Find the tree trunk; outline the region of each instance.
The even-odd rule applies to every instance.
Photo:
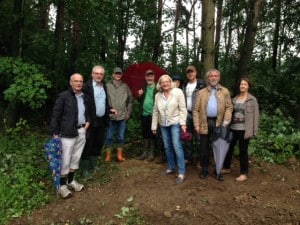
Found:
[[[221,27],[222,17],[223,4],[223,0],[218,0],[217,3],[217,13],[216,28],[216,32],[215,49],[215,68],[219,68],[218,67],[219,49],[220,45]]]
[[[162,23],[162,16],[163,4],[163,0],[158,0],[157,13],[156,30],[157,30],[155,39],[155,43],[153,49],[153,53],[152,60],[155,62],[157,62],[160,56],[160,52],[162,36],[161,32],[162,28],[161,29]]]
[[[124,64],[124,55],[126,43],[127,36],[128,30],[128,26],[130,14],[129,8],[132,6],[124,4],[124,2],[123,1],[119,1],[119,5],[118,9],[119,16],[118,23],[116,27],[115,33],[117,37],[117,51],[115,64],[122,68],[123,68]],[[129,4],[129,0],[125,3]]]
[[[278,54],[279,38],[280,26],[281,8],[281,0],[275,0],[276,4],[274,7],[275,9],[275,28],[273,37],[273,41],[272,46],[273,44],[272,62],[272,68],[275,72],[277,68],[277,58]]]
[[[263,2],[264,4],[265,0],[253,0],[251,5],[250,12],[248,17],[246,30],[244,42],[242,48],[241,46],[240,58],[237,63],[236,84],[242,76],[247,76],[249,71],[249,66],[254,46],[255,41],[255,37],[257,30],[257,25],[259,20],[259,16],[261,11],[263,7]],[[236,94],[238,90],[235,90]]]
[[[215,4],[213,0],[203,0],[202,3],[202,28],[201,32],[202,40],[202,61],[203,63],[202,74],[204,74],[210,69],[214,68],[214,37],[215,26],[214,22],[215,8]]]
[[[171,63],[172,67],[171,68],[171,72],[175,72],[176,71],[177,63],[177,33],[178,25],[181,15],[181,6],[182,8],[181,0],[177,0],[176,3],[176,9],[174,25],[173,32],[173,42],[171,54]]]
[[[229,20],[226,26],[226,32],[224,36],[225,44],[225,52],[224,59],[225,63],[224,68],[224,73],[228,73],[226,72],[230,69],[227,67],[229,67],[231,63],[229,63],[230,59],[229,61],[230,50],[232,46],[232,35],[233,29],[232,25],[234,18],[234,16],[233,9],[230,9]]]
[[[48,3],[43,1],[39,3],[38,12],[39,24],[39,28],[43,30],[48,30],[49,28],[49,7],[50,7]]]
[[[25,0],[14,0],[14,5],[13,18],[15,18],[15,22],[13,22],[12,27],[11,49],[11,55],[14,57],[21,57],[22,53],[23,38],[24,22],[24,6]]]
[[[71,67],[70,74],[72,74],[78,70],[76,66],[76,62],[80,49],[79,51],[80,41],[80,24],[79,20],[80,16],[80,10],[78,10],[77,9],[75,18],[73,20],[73,24],[72,29],[73,27],[72,38],[72,42],[71,59]]]
[[[184,63],[188,64],[189,62],[190,56],[190,52],[189,35],[190,29],[189,25],[191,20],[192,15],[193,17],[192,24],[193,38],[194,42],[194,46],[192,47],[193,51],[192,58],[192,62],[196,62],[195,60],[196,50],[195,46],[197,45],[195,41],[195,32],[196,28],[195,21],[195,5],[197,2],[197,0],[194,0],[190,3],[192,4],[190,9],[186,17],[186,28],[185,32],[186,38],[186,52],[185,56],[186,62]],[[199,44],[199,41],[198,42]]]
[[[59,2],[58,0],[57,10],[55,27],[54,38],[54,50],[52,62],[52,69],[57,72],[59,72],[61,68],[60,68],[63,63],[64,59],[63,55],[64,51],[63,36],[64,25],[65,13],[65,0],[60,0]]]

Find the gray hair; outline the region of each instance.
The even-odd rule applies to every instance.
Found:
[[[207,80],[209,76],[212,72],[216,72],[219,76],[220,78],[221,76],[221,74],[219,70],[215,69],[211,69],[207,71],[205,75],[205,79]]]
[[[83,79],[84,79],[82,75],[78,73],[75,73],[71,75],[69,80],[70,82],[73,81],[73,80],[75,76],[79,76]]]
[[[92,68],[92,73],[93,73],[95,69],[103,69],[104,74],[105,72],[105,70],[103,66],[97,65]]]
[[[161,92],[163,91],[161,86],[160,84],[162,80],[162,79],[167,78],[171,83],[171,89],[175,87],[175,85],[172,79],[169,75],[165,74],[166,75],[162,75],[159,79],[156,86],[157,90]]]

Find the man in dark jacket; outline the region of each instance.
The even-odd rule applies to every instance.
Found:
[[[193,114],[192,112],[194,108],[195,104],[196,97],[198,93],[198,91],[205,87],[206,87],[205,81],[201,79],[197,79],[197,72],[196,68],[192,65],[189,65],[186,69],[186,76],[187,80],[184,86],[183,85],[183,90],[186,100],[188,114],[186,123],[187,129],[188,132],[193,134],[193,137],[191,141],[185,141],[184,146],[184,152],[185,162],[188,164],[192,162],[193,160],[193,152],[194,146],[196,150],[197,149],[199,148],[199,134],[198,134],[194,131]]]
[[[95,170],[95,171],[99,170],[98,163],[98,158],[101,154],[102,149],[105,141],[105,131],[108,124],[108,118],[109,120],[108,112],[109,110],[106,86],[104,82],[105,71],[102,66],[94,66],[91,75],[91,79],[86,82],[83,88],[83,93],[89,96],[91,111],[91,122],[87,137],[87,141],[83,152],[82,159],[83,174],[85,177],[89,177],[89,169]]]
[[[148,69],[145,73],[145,78],[146,84],[142,89],[138,90],[138,95],[141,102],[142,108],[141,124],[143,140],[143,152],[141,156],[138,158],[141,160],[153,161],[155,157],[156,137],[151,131],[152,115],[154,103],[154,97],[156,93],[155,75],[153,71]]]
[[[83,191],[84,186],[76,181],[74,178],[75,171],[79,168],[79,162],[86,140],[86,130],[88,129],[90,120],[89,115],[88,97],[82,93],[83,76],[75,72],[70,78],[70,84],[71,88],[59,94],[54,106],[51,118],[50,127],[50,132],[54,138],[61,138],[62,148],[62,158],[61,171],[60,186],[58,190],[59,195],[63,198],[66,198],[72,196],[71,191],[67,188],[71,188],[77,191]]]

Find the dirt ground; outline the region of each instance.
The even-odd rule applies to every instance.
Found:
[[[195,225],[226,224],[230,225],[241,224],[253,224],[258,225],[263,224],[300,225],[300,183],[299,162],[294,161],[287,166],[282,166],[252,161],[250,163],[250,172],[247,182],[238,183],[233,180],[239,174],[239,165],[235,158],[231,174],[225,174],[225,181],[218,181],[211,175],[214,168],[210,167],[210,175],[206,180],[202,180],[198,177],[199,169],[193,165],[187,166],[187,179],[183,184],[175,185],[175,175],[162,176],[162,171],[166,170],[166,165],[146,162],[133,159],[129,159],[122,163],[113,162],[118,170],[111,180],[102,184],[95,179],[84,183],[86,187],[83,192],[75,193],[72,198],[64,200],[57,198],[42,208],[36,210],[29,216],[25,216],[12,222],[11,225],[37,225],[50,224],[54,225],[91,224],[100,225],[107,224],[140,224],[137,222],[125,223],[125,219],[118,219],[115,215],[120,213],[122,207],[128,208],[128,199],[132,200],[133,207],[137,209],[145,224],[158,225]]]

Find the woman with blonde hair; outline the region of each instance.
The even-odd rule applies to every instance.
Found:
[[[154,134],[156,134],[158,127],[160,127],[167,158],[167,162],[168,166],[167,170],[163,173],[164,175],[175,174],[175,167],[177,163],[178,171],[178,176],[175,183],[182,183],[185,179],[185,165],[184,160],[183,149],[180,137],[181,132],[186,132],[186,121],[187,113],[185,99],[184,95],[181,89],[175,87],[171,77],[168,75],[162,75],[158,81],[157,86],[158,91],[155,96],[155,100],[152,119],[152,124],[151,129]],[[175,153],[177,162],[175,164],[174,152]]]

